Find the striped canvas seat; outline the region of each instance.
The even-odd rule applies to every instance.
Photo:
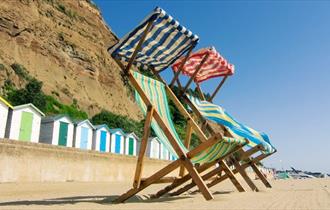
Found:
[[[158,81],[145,76],[137,72],[133,72],[134,77],[155,108],[170,131],[175,138],[182,150],[187,153],[188,149],[184,145],[177,133],[174,127],[169,110],[167,97],[165,88],[164,84]],[[224,137],[224,139],[218,143],[210,147],[191,159],[192,162],[197,163],[203,163],[212,161],[217,159],[223,156],[232,150],[235,146],[245,144],[245,139],[240,137],[236,138],[228,138]],[[177,158],[176,152],[175,152],[166,136],[161,128],[153,118],[151,125],[155,133],[160,140],[171,154]],[[136,90],[135,97],[137,102],[140,107],[146,116],[147,108],[137,91]]]
[[[134,63],[137,67],[141,67],[145,69],[152,68],[156,71],[161,71],[169,66],[178,58],[192,46],[196,45],[199,39],[199,38],[190,31],[181,25],[163,10],[157,6],[149,16],[144,19],[141,24],[128,34],[115,45],[109,48],[109,51],[115,59],[125,61],[125,62],[129,61],[145,30],[149,21],[153,21],[151,28],[141,48],[136,57]]]
[[[245,138],[249,140],[248,146],[253,147],[259,144],[262,144],[265,153],[274,153],[275,149],[270,142],[269,137],[265,133],[259,132],[249,127],[242,124],[237,121],[228,113],[221,107],[217,105],[211,103],[207,101],[202,101],[192,96],[188,95],[187,96],[196,108],[197,108],[204,118],[225,126],[231,134],[235,137],[239,136]]]
[[[217,52],[215,47],[208,48],[202,49],[196,52],[191,54],[185,63],[182,69],[182,73],[187,76],[191,77],[199,66],[205,56],[208,54],[208,58],[203,64],[194,79],[195,83],[200,83],[208,79],[216,77],[233,75],[234,71],[234,65],[231,64]],[[182,62],[185,60],[183,56],[172,65],[172,69],[177,72],[181,66]]]

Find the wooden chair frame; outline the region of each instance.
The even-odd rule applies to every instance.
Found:
[[[190,78],[184,88],[180,81],[179,76],[182,71],[183,67],[185,63],[188,59],[191,51],[183,60],[178,71],[174,72],[174,76],[169,86],[172,88],[176,82],[180,91],[179,97],[184,99],[185,102],[192,108],[193,112],[202,123],[204,132],[208,132],[212,134],[215,133],[214,129],[210,126],[208,121],[203,117],[199,111],[193,104],[188,97],[185,96],[185,92],[189,87],[191,83],[197,75],[200,70],[202,66],[206,61],[208,57],[208,53],[204,56],[201,62],[197,67],[194,73]],[[251,158],[250,156],[258,152],[263,150],[261,145],[258,145],[246,151],[241,148],[239,152],[240,158],[237,160],[232,156],[228,158],[232,161],[237,174],[238,171],[242,177],[253,191],[259,191],[259,190],[247,174],[244,169],[247,168],[240,165],[240,161],[244,159],[248,160],[252,169],[267,188],[271,188],[270,184],[257,167],[255,163],[250,162]],[[208,101],[211,102],[219,91],[221,87],[222,87],[228,76],[225,76],[220,82],[213,93]],[[198,92],[200,97],[204,100],[206,100],[201,88],[198,83],[195,83]],[[265,158],[265,155],[261,153],[260,155],[255,158],[255,160],[261,160]],[[186,187],[178,191],[180,194],[184,192],[184,189],[188,190],[192,188]],[[215,172],[210,172],[206,177],[210,178],[213,176],[209,176]],[[187,186],[193,186],[193,183]],[[177,195],[178,193],[173,193],[173,195]],[[267,157],[272,154],[271,152]],[[262,156],[262,159],[258,158]],[[228,175],[226,178],[230,178]]]
[[[142,100],[147,105],[147,112],[144,126],[144,130],[137,162],[133,185],[132,189],[123,194],[113,201],[115,203],[119,203],[123,202],[150,185],[156,183],[161,183],[170,181],[178,182],[175,180],[182,180],[182,178],[175,179],[166,177],[165,176],[181,166],[180,172],[182,175],[185,168],[189,173],[184,177],[188,177],[186,181],[191,179],[198,187],[205,199],[209,200],[214,198],[200,175],[198,170],[202,167],[206,169],[214,166],[215,162],[213,164],[207,163],[203,164],[200,166],[194,166],[190,159],[207,148],[212,146],[217,143],[222,139],[222,135],[218,133],[207,138],[202,131],[189,114],[169,87],[165,84],[166,91],[170,98],[176,105],[185,118],[188,120],[188,128],[189,134],[185,141],[185,145],[189,145],[190,137],[193,131],[198,136],[201,143],[200,145],[186,153],[180,147],[175,138],[163,121],[161,117],[139,85],[130,71],[135,58],[143,43],[152,25],[153,19],[147,25],[145,30],[142,35],[142,36],[126,66],[116,59],[115,60],[128,78],[131,84],[139,94]],[[159,125],[168,139],[171,145],[177,154],[179,159],[170,163],[170,164],[147,178],[142,179],[143,164],[147,143],[150,132],[152,119],[154,119]],[[225,171],[239,191],[244,191],[244,189],[235,177],[225,162],[224,162],[222,158],[216,161],[221,164]],[[240,149],[243,145],[234,149],[230,154]],[[193,46],[191,46],[189,52],[191,52]]]

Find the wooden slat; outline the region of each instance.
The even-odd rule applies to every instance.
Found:
[[[257,187],[250,178],[244,169],[241,168],[241,166],[238,161],[233,158],[231,159],[235,167],[246,182],[251,189],[253,191],[259,192],[258,191],[260,190]]]
[[[142,46],[143,43],[152,25],[154,21],[155,20],[150,20],[147,25],[145,31],[144,31],[142,36],[131,57],[124,71],[127,74],[129,71],[133,63],[133,62],[135,59],[138,52]]]
[[[175,182],[174,181],[178,178],[176,177],[163,177],[153,183],[154,184],[169,183]],[[142,178],[141,181],[141,183],[145,182],[147,180],[146,178]]]
[[[172,80],[169,85],[172,89],[180,74],[184,66],[184,65],[188,59],[194,47],[193,44],[189,49],[185,57],[180,66],[178,71],[174,73],[174,76]]]
[[[220,164],[225,173],[229,178],[234,185],[240,193],[241,192],[245,192],[245,190],[236,178],[234,174],[223,160],[222,162],[221,160]]]
[[[144,124],[144,128],[143,135],[140,146],[140,149],[137,162],[136,168],[133,185],[133,188],[139,188],[140,184],[143,167],[143,161],[145,154],[147,146],[148,140],[150,133],[150,127],[152,119],[152,114],[153,116],[154,109],[152,106],[148,106],[148,109],[146,119]]]
[[[206,100],[203,92],[199,84],[200,83],[195,83],[197,90],[199,95],[202,100]]]
[[[217,94],[221,87],[222,87],[228,76],[225,76],[219,84],[211,96],[209,100],[209,102],[212,102],[214,98]]]
[[[203,58],[201,62],[197,67],[193,75],[191,76],[186,85],[182,90],[180,93],[182,95],[184,94],[189,87],[192,81],[194,80],[198,73],[201,69],[203,65],[207,60],[209,56],[209,53],[207,53]]]
[[[255,146],[250,149],[249,150],[240,152],[241,157],[239,158],[242,160],[249,158],[250,156],[258,152],[258,151],[262,151],[263,149],[262,150],[262,145],[257,145]]]
[[[251,167],[259,178],[267,188],[271,188],[272,187],[271,185],[260,171],[256,165],[255,163],[251,163],[250,165]]]
[[[192,150],[187,153],[188,158],[192,158],[196,155],[208,148],[219,142],[219,141],[222,137],[223,136],[219,133],[216,133],[216,134],[212,136],[206,141],[200,144]]]

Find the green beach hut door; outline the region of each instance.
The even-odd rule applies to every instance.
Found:
[[[129,138],[129,155],[134,155],[134,139],[133,138]]]
[[[33,114],[29,112],[24,112],[23,110],[21,117],[21,121],[19,135],[19,140],[25,141],[29,141],[31,140],[32,128],[33,118]]]
[[[68,128],[68,123],[64,122],[60,122],[59,135],[58,145],[65,146],[67,146],[67,142]]]

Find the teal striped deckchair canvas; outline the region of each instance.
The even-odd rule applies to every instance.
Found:
[[[155,108],[159,113],[165,123],[170,130],[172,134],[176,139],[182,149],[186,152],[188,152],[188,150],[184,145],[177,133],[174,127],[168,105],[168,102],[165,87],[163,83],[153,79],[145,76],[137,72],[134,72],[133,75]],[[238,145],[242,145],[246,143],[245,139],[239,136],[236,138],[223,137],[223,140],[213,146],[208,148],[191,159],[193,163],[201,163],[210,162],[220,158],[225,155],[232,150]],[[154,119],[151,124],[151,125],[155,133],[164,145],[173,156],[177,157],[177,156],[170,143],[163,131]],[[135,97],[138,104],[142,110],[144,114],[146,114],[147,108],[137,91],[135,91]]]
[[[209,120],[222,125],[226,127],[230,133],[234,136],[239,136],[245,138],[249,140],[248,146],[253,147],[259,144],[263,146],[265,153],[271,153],[275,152],[275,149],[271,143],[267,134],[257,131],[239,122],[235,119],[219,105],[216,105],[207,101],[201,100],[197,98],[187,94],[187,96],[193,104],[198,110],[202,115],[205,118]]]

